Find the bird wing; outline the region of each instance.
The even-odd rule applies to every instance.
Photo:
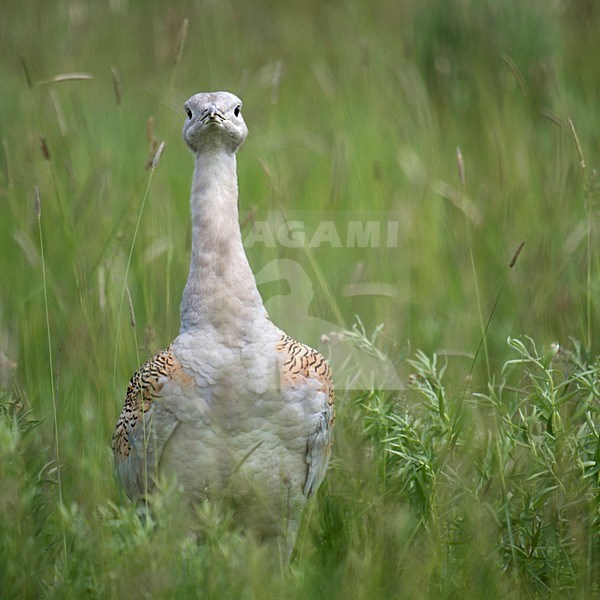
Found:
[[[310,417],[315,424],[314,429],[307,438],[306,460],[308,468],[303,493],[308,499],[316,492],[324,477],[330,458],[333,441],[333,431],[335,419],[334,390],[329,364],[319,352],[283,334],[276,347],[282,356],[281,377],[282,389],[302,394]]]
[[[184,373],[170,346],[146,362],[133,376],[128,385],[125,402],[114,432],[112,444],[119,480],[130,498],[139,498],[152,489],[157,468],[164,447],[180,421],[175,412],[166,400],[175,386],[189,387],[193,379]]]

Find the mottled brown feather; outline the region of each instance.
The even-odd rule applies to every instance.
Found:
[[[334,411],[334,390],[330,367],[326,359],[317,351],[295,340],[284,333],[275,348],[284,355],[281,373],[282,384],[297,385],[310,378],[316,378],[322,385],[321,389],[328,393],[328,403],[332,410],[331,426],[335,418]]]
[[[305,487],[305,494],[308,498],[314,493],[321,483],[330,457],[333,443],[333,429],[335,421],[334,387],[330,368],[326,359],[317,351],[295,340],[286,334],[283,334],[275,348],[284,355],[281,370],[281,386],[295,387],[304,384],[307,379],[315,379],[321,383],[321,390],[327,394],[327,407],[323,412],[324,418],[324,446],[319,448],[319,444],[314,440],[309,442],[307,450],[307,461],[309,465]],[[314,467],[317,472],[311,473],[315,450],[320,457]]]
[[[170,346],[165,350],[161,351],[141,366],[134,374],[128,384],[124,406],[117,422],[112,441],[112,448],[115,455],[118,459],[124,459],[130,456],[132,449],[129,437],[141,420],[142,415],[148,411],[155,400],[159,397],[164,384],[164,378],[174,379],[178,378],[185,383],[191,384],[193,379],[184,373],[181,366],[175,357]]]

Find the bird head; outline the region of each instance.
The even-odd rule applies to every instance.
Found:
[[[242,102],[238,97],[228,92],[220,92],[200,93],[196,94],[187,100],[184,105],[187,117],[182,132],[183,138],[191,150],[196,153],[205,150],[224,150],[235,153],[246,138],[248,131],[241,112]]]

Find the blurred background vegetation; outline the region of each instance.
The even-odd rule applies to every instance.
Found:
[[[0,445],[0,589],[5,597],[77,597],[201,595],[208,597],[468,597],[598,593],[598,411],[597,368],[600,283],[597,241],[600,91],[600,6],[592,0],[410,0],[302,2],[161,1],[2,1],[0,25],[0,354],[4,409]],[[178,305],[187,273],[190,241],[188,207],[192,160],[180,137],[184,102],[193,92],[225,89],[241,95],[250,135],[239,156],[240,216],[245,236],[255,222],[283,215],[312,229],[325,218],[341,225],[358,220],[399,221],[397,248],[335,248],[325,242],[310,251],[254,243],[247,251],[255,273],[273,260],[292,259],[306,272],[312,292],[309,314],[343,329],[361,319],[366,339],[383,322],[377,344],[408,383],[404,393],[339,393],[338,441],[330,475],[309,515],[290,570],[272,569],[273,557],[228,527],[226,515],[204,514],[210,544],[182,547],[173,502],[155,510],[167,524],[148,532],[116,492],[109,441],[128,378],[141,361],[170,342],[178,331]],[[288,310],[273,315],[277,324],[317,346],[328,330],[305,332]],[[268,281],[260,287],[266,300],[290,293],[292,281]],[[154,172],[147,166],[162,141],[166,146]],[[514,268],[508,266],[521,240],[527,242]],[[493,310],[481,352],[473,359]],[[481,491],[496,498],[488,507]],[[508,337],[534,340],[507,344]]]

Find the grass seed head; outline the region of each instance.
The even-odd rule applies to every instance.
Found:
[[[157,167],[165,146],[165,142],[163,141],[162,140],[160,144],[159,144],[157,149],[152,160],[152,163],[151,167],[154,171]]]
[[[466,182],[465,177],[464,162],[462,152],[460,147],[457,147],[456,150],[457,161],[458,175],[461,188],[461,191],[464,191]]]
[[[187,38],[189,21],[188,17],[185,17],[182,22],[178,35],[175,47],[174,58],[174,65],[176,66],[180,63]]]
[[[525,240],[523,240],[518,246],[509,264],[509,268],[511,268],[511,269],[515,266],[521,252],[525,244]]]
[[[576,131],[573,120],[569,117],[568,122],[570,130],[576,149],[579,159],[581,168],[585,168],[586,164],[583,153],[581,145]]]
[[[113,85],[114,90],[117,104],[119,107],[122,103],[122,87],[120,75],[116,67],[111,65],[111,70]]]
[[[126,286],[126,291],[129,309],[130,315],[130,324],[135,331],[136,327],[136,322],[134,308],[129,288],[130,287]]]
[[[41,217],[41,201],[40,196],[39,187],[36,185],[34,189],[34,198],[36,215],[39,220]]]

